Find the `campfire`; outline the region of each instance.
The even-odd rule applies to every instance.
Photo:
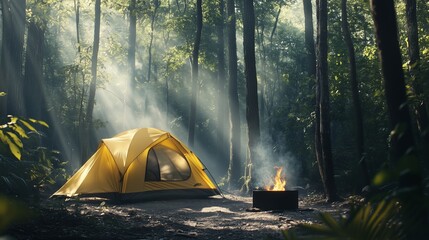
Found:
[[[269,186],[264,187],[264,190],[253,190],[253,207],[258,208],[262,210],[296,210],[298,207],[298,190],[286,190],[286,184],[287,182],[285,178],[282,174],[283,168],[281,167],[276,167],[276,174],[273,180],[273,184]]]
[[[264,187],[265,190],[270,191],[285,191],[287,181],[286,180],[282,174],[283,167],[275,167],[277,170],[276,175],[274,178],[274,185],[270,186],[268,186]]]

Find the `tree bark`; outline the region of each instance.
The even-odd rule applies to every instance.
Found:
[[[219,0],[219,15],[216,23],[217,35],[217,54],[218,62],[217,66],[218,76],[218,84],[217,89],[218,93],[217,112],[217,144],[219,156],[218,162],[222,165],[222,169],[224,169],[227,171],[229,161],[227,161],[228,157],[227,148],[228,150],[228,143],[225,137],[228,132],[229,126],[229,113],[227,108],[226,87],[226,80],[227,82],[226,74],[225,51],[225,39],[224,34],[225,26],[224,22],[225,18],[224,8],[225,10],[225,4],[224,0]]]
[[[427,235],[427,229],[419,227],[428,225],[428,214],[424,202],[422,175],[416,155],[410,113],[406,93],[405,83],[398,37],[398,32],[394,2],[393,0],[371,0],[371,9],[375,27],[377,43],[382,73],[384,80],[385,93],[389,116],[391,133],[390,138],[390,158],[400,169],[401,173],[399,177],[399,187],[408,192],[399,197],[403,200],[402,205],[405,218],[409,219],[410,228],[406,228],[406,239],[424,239]]]
[[[160,5],[160,4],[159,0],[155,0],[154,3],[154,11],[152,12],[151,21],[150,28],[151,26],[150,38],[148,50],[148,65],[147,80],[148,82],[151,81],[152,69],[152,50],[153,46],[154,30],[156,17],[157,11]]]
[[[424,96],[423,91],[424,87],[423,80],[420,75],[420,49],[419,44],[417,16],[416,0],[406,0],[406,22],[408,45],[408,50],[409,62],[408,66],[412,78],[412,82],[413,90],[418,100],[416,104],[414,104],[413,108],[416,116],[417,124],[420,133],[423,139],[424,148],[427,149],[428,148],[429,138],[428,128],[429,124],[429,119],[427,109],[427,97]]]
[[[313,8],[311,0],[303,0],[303,4],[305,23],[305,44],[307,56],[306,59],[307,73],[310,80],[310,84],[309,86],[310,92],[314,90],[314,96],[311,101],[309,105],[315,104],[315,121],[313,122],[314,132],[314,144],[316,161],[321,164],[322,158],[322,153],[320,145],[320,111],[319,107],[320,97],[320,83],[318,82],[319,78],[316,78],[316,56],[314,36],[313,17]],[[320,164],[318,166],[320,175],[323,176],[324,174]],[[324,177],[322,177],[323,187],[324,185]],[[303,169],[307,169],[304,166],[305,162],[303,162]]]
[[[314,35],[313,20],[312,5],[311,0],[303,0],[304,11],[305,21],[305,43],[307,55],[307,64],[306,64],[308,68],[307,72],[308,72],[310,78],[314,78],[316,75],[316,59],[315,48]]]
[[[79,28],[80,24],[80,0],[74,0],[75,16],[75,20],[76,36],[77,46],[77,50],[79,54],[81,53],[80,36],[80,32]]]
[[[329,89],[328,70],[327,55],[328,51],[327,30],[327,0],[319,0],[318,10],[317,33],[318,38],[317,45],[318,50],[317,61],[318,62],[317,69],[317,75],[320,91],[320,100],[319,104],[320,114],[320,144],[322,155],[322,161],[318,163],[323,167],[323,175],[320,177],[324,178],[325,190],[328,202],[336,201],[338,199],[334,176],[334,171],[331,144],[330,113],[330,104],[329,99],[330,93]]]
[[[358,162],[361,167],[363,176],[364,185],[366,186],[370,184],[370,179],[367,166],[366,161],[364,157],[364,138],[363,119],[361,106],[361,102],[359,94],[359,83],[358,83],[356,66],[355,51],[351,34],[349,27],[348,19],[347,4],[347,0],[342,0],[341,6],[342,12],[342,23],[343,37],[347,47],[349,64],[349,74],[352,94],[352,98],[355,115],[356,133],[356,146]]]
[[[88,104],[87,106],[85,126],[87,136],[83,138],[83,143],[82,148],[83,157],[81,160],[83,164],[88,155],[89,151],[88,152],[93,136],[93,113],[95,102],[95,98],[97,79],[97,71],[98,57],[100,37],[101,8],[101,0],[96,0],[95,5],[95,13],[94,30],[93,49],[91,63],[91,74],[92,76],[89,88]]]
[[[260,136],[259,113],[258,99],[257,80],[256,68],[255,51],[255,18],[253,0],[249,0],[247,1],[243,1],[243,38],[244,58],[245,68],[246,90],[246,117],[248,128],[248,150],[249,154],[246,167],[247,169],[245,175],[247,183],[251,183],[252,175],[252,162],[260,160],[258,156],[258,149],[260,146]]]
[[[129,27],[128,48],[128,62],[130,78],[130,84],[131,90],[135,89],[136,85],[136,70],[135,63],[136,41],[136,27],[137,19],[136,4],[136,0],[130,0],[129,5]]]
[[[228,42],[228,61],[229,83],[228,95],[230,122],[230,150],[228,174],[228,182],[230,188],[236,188],[239,186],[239,182],[242,175],[241,148],[241,136],[240,117],[239,110],[238,87],[237,47],[236,42],[236,25],[235,0],[227,0],[227,20]]]
[[[3,113],[20,116],[24,114],[24,105],[25,105],[23,93],[23,61],[24,39],[26,16],[26,0],[16,0],[12,1],[2,0],[3,10],[2,14],[3,18],[3,36],[1,57],[0,82],[0,91],[8,94],[0,99]]]
[[[198,76],[199,48],[200,48],[201,36],[203,22],[202,9],[202,0],[197,0],[197,17],[196,22],[197,26],[195,38],[194,45],[192,53],[192,88],[190,114],[188,130],[189,132],[188,139],[188,143],[191,148],[194,146],[195,131],[196,125],[196,116],[198,85],[199,78]]]
[[[25,116],[41,120],[47,117],[47,113],[43,83],[43,70],[44,48],[44,30],[32,20],[29,24],[27,39],[25,71],[24,80],[25,112]]]

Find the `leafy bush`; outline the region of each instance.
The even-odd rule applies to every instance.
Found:
[[[65,179],[67,177],[64,167],[66,163],[59,160],[59,152],[49,150],[46,148],[42,147],[38,138],[43,137],[41,133],[36,128],[36,126],[49,127],[46,122],[30,118],[28,119],[8,115],[7,117],[0,120],[0,193],[20,197],[39,196],[39,191],[49,184],[54,184],[56,180],[61,178]],[[0,96],[4,96],[4,93],[0,93]]]
[[[350,213],[348,217],[341,216],[337,221],[331,214],[321,212],[320,217],[322,224],[305,224],[301,226],[310,235],[298,238],[292,231],[285,231],[283,232],[285,239],[289,240],[304,239],[347,239],[384,240],[405,239],[404,234],[401,230],[401,224],[397,217],[398,215],[398,202],[391,200],[393,201],[382,201],[375,204],[367,203],[358,208]]]

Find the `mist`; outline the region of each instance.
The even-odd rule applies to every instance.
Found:
[[[94,115],[97,141],[108,138],[128,129],[152,127],[171,132],[183,142],[187,143],[190,99],[191,93],[191,73],[189,43],[193,36],[185,36],[166,26],[162,21],[166,16],[159,16],[154,26],[154,39],[152,49],[152,79],[148,81],[145,77],[147,73],[149,37],[148,30],[149,19],[145,16],[138,16],[137,28],[145,31],[138,31],[136,47],[136,67],[137,79],[130,79],[128,68],[127,57],[129,23],[128,14],[102,6],[99,60]],[[220,150],[215,146],[218,141],[230,142],[229,122],[218,122],[217,105],[219,98],[228,99],[228,91],[221,92],[217,89],[219,78],[212,63],[217,57],[209,54],[211,46],[217,38],[210,34],[208,39],[202,39],[207,42],[201,46],[197,106],[197,121],[194,151],[218,182],[226,177],[229,159],[219,159],[223,156],[229,156],[229,148]],[[273,123],[266,119],[261,119],[261,129],[265,133],[259,152],[260,159],[255,159],[252,164],[252,173],[257,186],[269,185],[277,165],[282,168],[290,186],[298,184],[298,174],[301,170],[292,152],[288,150],[287,140],[280,149],[276,140],[282,134],[269,130],[275,127]],[[93,30],[93,6],[87,1],[81,1],[80,30],[82,51],[80,57],[76,49],[76,19],[74,14],[69,12],[69,18],[59,19],[60,28],[57,40],[62,47],[60,55],[64,64],[83,64],[84,69],[90,65],[85,56],[90,53]],[[278,87],[286,81],[293,81],[276,69],[280,63],[263,65],[257,61],[259,84],[268,84],[263,95],[266,99],[259,100],[269,103],[269,108],[274,109],[280,107],[284,87]],[[237,31],[237,42],[239,74],[239,92],[241,127],[241,145],[244,168],[247,151],[247,126],[245,122],[245,87],[241,31]],[[288,28],[302,30],[302,17],[296,15],[290,22],[290,15],[301,5],[295,5],[291,10],[283,11],[279,20],[276,38],[280,38]],[[67,145],[65,154],[74,168],[80,167],[76,146],[72,147],[73,140],[61,140],[63,145]],[[281,55],[280,59],[291,60],[287,53],[288,46],[279,45]],[[89,77],[85,77],[76,87],[87,91]],[[70,2],[58,3],[58,11],[70,6]],[[210,26],[204,25],[204,31],[210,31]],[[227,84],[227,79],[220,79]],[[53,17],[57,14],[53,11]]]

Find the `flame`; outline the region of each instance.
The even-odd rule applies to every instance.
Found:
[[[283,169],[282,167],[275,167],[277,170],[276,175],[274,179],[274,184],[273,186],[269,186],[265,187],[265,190],[272,191],[285,191],[286,182],[287,182],[285,178],[281,176],[283,175],[281,174]]]

